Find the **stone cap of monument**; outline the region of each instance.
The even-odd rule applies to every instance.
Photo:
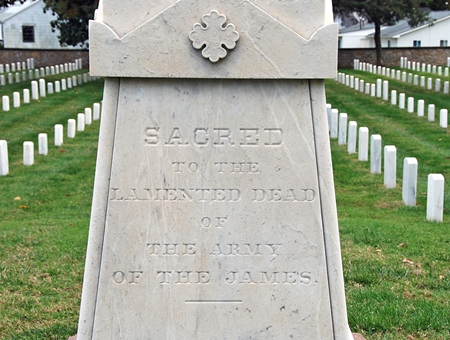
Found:
[[[316,79],[335,78],[337,66],[337,25],[332,21],[331,0],[320,1],[300,0],[293,2],[289,0],[231,0],[227,1],[211,0],[166,0],[142,1],[102,0],[97,11],[95,20],[90,22],[90,71],[92,75],[110,77],[181,78],[281,79]]]

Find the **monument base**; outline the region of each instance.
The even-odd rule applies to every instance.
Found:
[[[357,333],[353,333],[353,336],[354,340],[365,340],[365,339],[361,334]],[[77,340],[77,335],[73,335],[75,336],[70,337],[68,340]]]

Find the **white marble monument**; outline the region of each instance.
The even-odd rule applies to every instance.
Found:
[[[101,1],[95,19],[90,25],[90,71],[92,75],[106,77],[92,213],[78,332],[78,339],[340,339],[353,340],[347,321],[323,78],[336,78],[337,26],[332,22],[331,1],[252,0],[246,1],[181,0],[126,1]]]

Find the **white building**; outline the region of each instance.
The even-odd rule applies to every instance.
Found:
[[[4,48],[39,49],[51,49],[74,48],[72,47],[61,47],[58,39],[59,31],[52,32],[52,28],[49,22],[55,19],[51,11],[44,12],[44,2],[41,0],[27,0],[22,4],[16,1],[16,4],[0,9],[0,40]]]
[[[406,20],[402,20],[391,26],[382,26],[381,31],[381,40],[383,48],[390,47],[430,47],[449,46],[450,36],[450,11],[438,11],[429,13],[431,21],[414,28],[410,27]],[[375,29],[373,24],[366,24],[364,25],[359,24],[343,29],[339,31],[339,48],[375,48],[374,37],[374,33]]]

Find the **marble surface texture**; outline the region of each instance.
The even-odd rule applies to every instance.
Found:
[[[98,283],[94,288],[95,302],[91,338],[83,328],[85,312],[80,317],[79,339],[106,339],[106,333],[114,339],[178,339],[181,333],[187,339],[223,339],[275,338],[352,339],[347,324],[335,210],[326,116],[315,114],[311,99],[321,93],[320,112],[326,112],[322,81],[311,88],[310,81],[231,80],[121,79],[116,98],[116,116],[109,125],[109,151],[103,154],[112,160],[106,193],[94,192],[94,202],[102,195],[104,213],[103,236],[99,239],[92,236],[100,225],[91,228],[92,242],[102,255],[98,267]],[[86,286],[96,268],[88,252]]]
[[[137,1],[132,4],[125,3],[128,8],[122,12],[117,11],[125,4],[114,6],[119,1],[106,1],[97,11],[96,21],[90,21],[90,71],[92,75],[115,77],[224,78],[273,78],[316,79],[335,78],[337,61],[337,26],[323,12],[325,1],[318,1],[313,5],[305,0],[293,2],[285,0],[274,3],[266,0],[240,1],[227,1],[209,0],[201,1],[182,0],[178,1],[160,1],[160,6],[149,6],[151,2]],[[226,16],[229,23],[234,25],[239,37],[236,47],[217,63],[213,63],[202,57],[202,52],[193,47],[189,35],[195,25],[201,21],[202,16],[211,12],[212,9]],[[133,8],[135,3],[148,8],[150,15],[127,17],[124,14]],[[308,26],[311,17],[315,17],[314,25]],[[145,12],[140,8],[139,13]]]

